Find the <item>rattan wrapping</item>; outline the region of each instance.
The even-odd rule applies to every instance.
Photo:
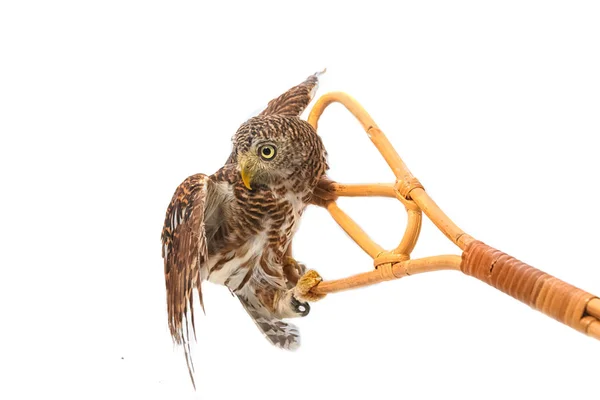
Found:
[[[597,296],[595,296],[528,265],[507,254],[493,248],[479,241],[474,241],[469,244],[463,253],[461,267],[463,272],[485,282],[511,296],[571,327],[585,333],[589,324],[582,322],[588,302]]]

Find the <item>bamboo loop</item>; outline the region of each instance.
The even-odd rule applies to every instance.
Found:
[[[414,177],[387,138],[364,108],[350,96],[340,91],[326,94],[317,100],[308,117],[308,122],[317,130],[319,117],[331,103],[340,103],[357,119],[396,177],[396,183],[352,184],[332,183],[331,187],[336,196],[359,197],[395,197],[404,205],[408,217],[404,234],[397,248],[388,252],[375,242],[333,201],[327,203],[326,208],[334,219],[344,230],[374,261],[374,270],[340,279],[320,282],[309,291],[320,295],[358,288],[415,274],[441,270],[457,270],[481,280],[544,313],[590,336],[600,340],[600,299],[480,242],[460,229],[440,208],[425,191],[421,183]],[[418,240],[422,223],[423,212],[443,234],[463,251],[463,256],[452,255],[434,256],[411,261],[410,256]]]
[[[348,215],[339,208],[335,202],[332,202],[327,205],[327,209],[333,218],[370,257],[374,258],[379,254],[385,251],[384,249],[373,241]]]
[[[393,252],[396,254],[405,255],[408,259],[417,243],[421,228],[422,218],[422,213],[418,210],[407,210],[408,216],[407,224],[404,235],[399,245]]]
[[[357,101],[347,94],[342,92],[333,92],[324,95],[317,100],[310,113],[307,121],[316,129],[318,128],[318,120],[327,106],[335,102],[341,103],[350,111],[361,124],[369,137],[389,165],[398,180],[411,181],[415,179],[391,144],[372,118],[366,111]]]

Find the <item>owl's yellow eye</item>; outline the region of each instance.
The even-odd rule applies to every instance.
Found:
[[[275,146],[271,145],[262,145],[258,150],[258,152],[261,158],[265,160],[270,160],[274,158],[276,154],[276,150]]]

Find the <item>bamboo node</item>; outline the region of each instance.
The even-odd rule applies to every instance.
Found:
[[[414,189],[418,188],[425,189],[416,177],[410,176],[405,176],[404,179],[397,179],[394,188],[404,199],[409,200],[413,200],[410,196],[410,192]]]

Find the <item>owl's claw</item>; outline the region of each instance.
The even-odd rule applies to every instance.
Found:
[[[335,182],[330,179],[326,176],[322,176],[316,187],[313,190],[313,194],[310,203],[322,207],[326,207],[329,203],[337,200],[338,196],[335,190]]]
[[[295,286],[300,278],[306,271],[306,266],[303,264],[298,262],[292,257],[285,257],[283,267],[284,274],[289,284],[288,287],[291,288]]]
[[[312,302],[317,301],[323,299],[326,295],[316,294],[310,291],[316,286],[323,280],[321,276],[314,270],[309,270],[299,279],[294,291],[294,297],[300,300],[305,302],[312,301]]]

